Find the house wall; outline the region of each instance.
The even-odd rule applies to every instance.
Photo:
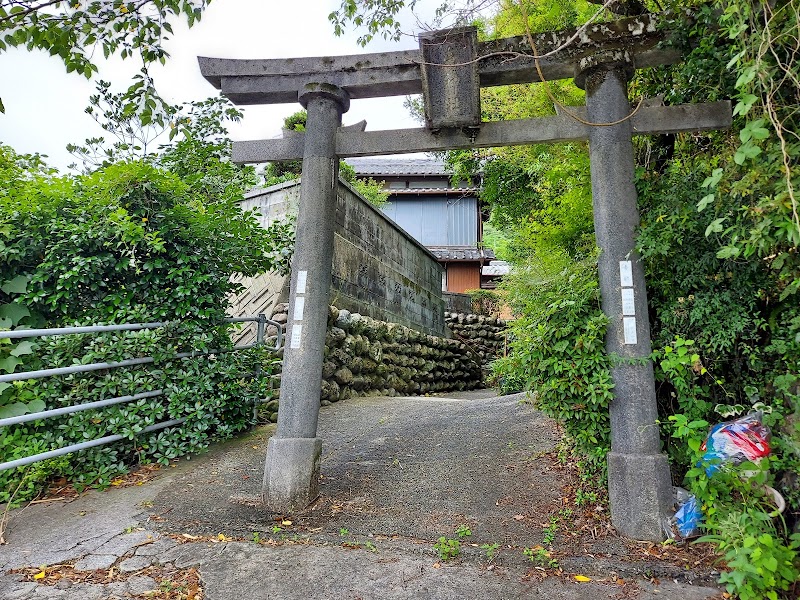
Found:
[[[450,292],[462,293],[468,290],[480,288],[480,264],[477,262],[452,262],[447,264],[447,291]]]
[[[394,198],[382,208],[384,213],[423,245],[430,246],[476,246],[478,242],[478,220],[477,197],[433,196],[405,196]]]

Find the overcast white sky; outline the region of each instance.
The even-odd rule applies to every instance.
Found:
[[[416,40],[408,36],[398,43],[375,40],[364,49],[357,45],[355,31],[336,39],[326,15],[340,6],[340,0],[214,0],[199,23],[189,30],[185,25],[175,25],[175,34],[167,46],[171,56],[165,67],[151,67],[157,86],[165,98],[172,103],[203,99],[218,93],[201,75],[196,60],[197,55],[236,58],[268,58],[335,55],[417,48]],[[67,74],[60,60],[42,53],[16,49],[0,54],[0,93],[6,108],[6,115],[0,115],[0,141],[23,153],[39,152],[49,156],[49,163],[63,170],[74,160],[65,149],[67,143],[77,143],[103,132],[84,111],[90,94],[94,93],[94,83],[76,74]],[[349,112],[344,115],[345,125],[366,119],[370,130],[419,126],[402,106],[403,97],[353,101]],[[233,140],[260,139],[279,136],[283,118],[299,109],[299,104],[244,107],[245,117],[242,124],[230,128]],[[113,60],[101,63],[99,78],[110,81],[115,92],[127,88],[131,77],[141,66],[135,59]],[[410,28],[414,20],[409,20],[405,25]]]

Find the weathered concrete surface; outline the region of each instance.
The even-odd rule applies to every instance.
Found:
[[[277,510],[290,510],[296,507],[305,507],[318,495],[319,463],[321,440],[317,439],[318,414],[329,309],[334,241],[335,202],[338,177],[338,161],[335,155],[335,134],[343,113],[349,109],[350,99],[346,92],[332,86],[309,84],[299,93],[299,100],[307,111],[308,119],[302,171],[303,181],[296,228],[296,242],[293,256],[286,345],[282,366],[281,394],[276,435],[267,452],[262,491],[263,503]]]
[[[226,59],[199,57],[200,70],[205,78],[236,104],[264,104],[293,102],[297,90],[309,81],[324,82],[346,89],[352,99],[414,94],[422,92],[421,67],[424,54],[416,50],[330,57],[307,57],[287,59]],[[481,86],[495,86],[574,77],[580,58],[605,50],[625,47],[635,54],[637,67],[644,68],[677,62],[681,53],[673,48],[658,46],[670,33],[658,26],[661,15],[645,15],[591,25],[579,32],[574,29],[531,34],[539,57],[537,69],[534,64],[529,37],[523,36],[486,41],[477,44],[476,56],[484,57],[477,66]]]
[[[342,127],[337,132],[337,155],[341,157],[355,157],[400,154],[412,152],[438,152],[455,149],[469,149],[557,142],[588,139],[589,127],[566,114],[547,117],[482,123],[480,131],[444,130],[434,134],[427,128],[409,128],[390,130],[360,131]],[[648,135],[654,133],[674,133],[728,128],[731,123],[731,101],[718,101],[709,103],[643,107],[631,119],[633,135]],[[238,163],[261,163],[266,161],[291,160],[302,157],[304,134],[294,133],[288,137],[275,139],[239,141],[233,143],[233,160]],[[569,107],[570,112],[584,119],[586,115],[585,107]]]
[[[106,568],[110,563],[123,571],[150,564],[199,569],[207,600],[250,599],[496,598],[593,599],[608,598],[698,600],[720,594],[705,575],[668,563],[637,558],[635,549],[610,536],[593,541],[570,537],[567,525],[560,525],[553,548],[564,572],[560,577],[537,571],[521,551],[542,541],[542,528],[560,508],[564,476],[550,455],[559,437],[552,423],[515,396],[497,398],[485,391],[430,398],[358,398],[321,410],[319,435],[323,438],[321,497],[312,510],[296,515],[267,515],[248,501],[259,494],[263,452],[271,426],[215,448],[206,455],[177,463],[143,486],[90,493],[72,502],[38,504],[13,515],[7,534],[9,545],[0,547],[0,599],[58,598],[68,600],[131,598],[160,582],[139,571],[122,574],[129,579],[105,584],[74,583],[57,587],[22,581],[8,569],[78,561],[76,568]],[[459,559],[441,564],[432,547],[440,534],[450,537],[461,522],[472,527]],[[491,570],[479,545],[485,543],[502,544]],[[594,578],[590,583],[577,583],[571,576],[578,573]],[[626,579],[625,587],[611,581],[612,575]],[[261,544],[253,543],[253,532],[258,532]]]
[[[331,303],[341,308],[377,319],[397,323],[440,337],[449,336],[443,321],[444,305],[441,294],[442,269],[434,255],[380,211],[358,195],[346,182],[340,180],[336,191],[334,215],[330,219],[334,224]],[[264,189],[251,191],[240,205],[243,210],[257,209],[261,226],[267,227],[274,221],[297,214],[301,183],[294,181]],[[285,282],[270,279],[262,283],[256,278],[243,284],[253,286],[249,293],[256,300],[267,294],[274,296],[274,303],[264,307],[265,314],[271,314],[275,305],[288,300],[288,285],[282,290]],[[239,300],[237,306],[252,309],[258,302]],[[278,292],[266,289],[264,285],[276,285]],[[240,311],[236,316],[256,313]],[[295,138],[306,134],[293,133]]]

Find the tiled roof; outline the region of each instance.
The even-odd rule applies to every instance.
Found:
[[[412,175],[445,176],[449,175],[443,161],[432,159],[373,159],[349,158],[344,161],[355,169],[357,175],[364,176],[393,176]]]
[[[411,195],[434,195],[438,194],[455,195],[474,196],[478,194],[480,188],[475,187],[453,188],[438,188],[433,187],[429,188],[406,188],[396,189],[388,188],[383,190],[392,196]]]
[[[461,246],[446,246],[430,247],[429,245],[428,250],[440,261],[467,261],[492,260],[496,258],[494,252],[488,248],[465,247]]]

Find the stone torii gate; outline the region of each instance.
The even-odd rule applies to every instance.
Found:
[[[285,352],[277,431],[268,444],[262,496],[268,508],[282,512],[304,508],[317,497],[322,442],[317,433],[322,364],[328,312],[338,158],[588,139],[589,143],[596,241],[600,249],[599,274],[603,310],[608,317],[607,352],[620,358],[612,370],[614,397],[611,406],[612,449],[608,457],[609,489],[613,525],[625,536],[636,539],[663,540],[662,519],[670,512],[671,480],[667,458],[660,451],[653,366],[648,360],[651,350],[644,271],[635,249],[635,231],[639,223],[634,177],[633,135],[711,130],[730,126],[730,103],[643,107],[632,115],[626,87],[635,69],[673,63],[681,58],[676,51],[659,47],[665,35],[656,28],[656,16],[642,16],[571,30],[478,43],[475,28],[467,27],[421,35],[419,50],[347,56],[266,60],[198,58],[203,76],[236,104],[300,103],[309,111],[305,133],[287,133],[283,139],[236,142],[233,147],[233,161],[243,163],[303,159],[302,183],[291,284],[288,342]],[[505,122],[481,122],[480,87],[570,78],[586,91],[586,108],[578,110],[582,121],[603,126],[591,126],[567,115]],[[341,118],[353,99],[412,94],[423,93],[427,128],[365,132],[366,122],[341,128]],[[530,54],[532,41],[541,57],[536,64]]]

